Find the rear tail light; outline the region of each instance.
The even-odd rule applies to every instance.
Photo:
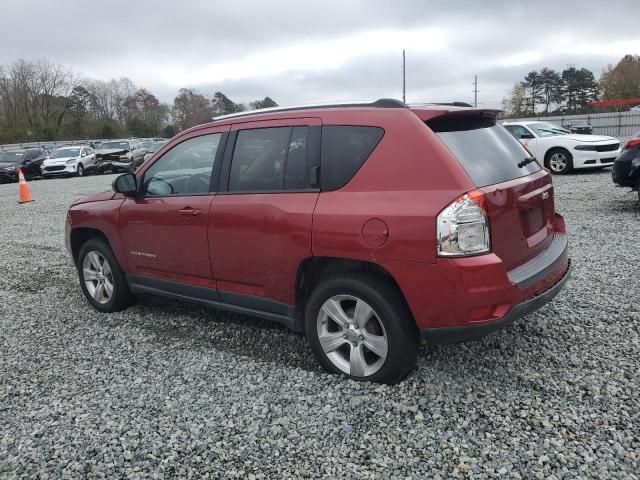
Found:
[[[625,150],[633,148],[640,145],[640,138],[632,138],[627,141],[624,148]]]
[[[455,257],[482,254],[490,251],[489,228],[484,194],[479,191],[471,191],[459,197],[442,211],[437,218],[437,254],[441,257]]]

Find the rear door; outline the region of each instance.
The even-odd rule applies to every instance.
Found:
[[[170,147],[138,176],[140,195],[124,200],[120,210],[120,232],[131,271],[133,275],[215,288],[211,267],[207,234],[210,204],[214,198],[228,126],[194,132],[190,137],[181,139]]]
[[[214,273],[219,291],[224,301],[285,315],[289,315],[295,299],[295,281],[298,268],[303,259],[311,256],[312,217],[319,190],[311,186],[309,173],[312,166],[319,165],[320,120],[315,118],[240,123],[232,126],[221,178],[221,189],[211,205],[209,241]]]
[[[530,155],[510,133],[495,121],[495,115],[487,112],[469,111],[454,113],[434,118],[426,122],[461,164],[477,187],[485,194],[491,230],[491,248],[503,261],[508,269],[517,267],[535,256],[548,246],[552,239],[554,220],[554,193],[550,175],[535,161],[528,163],[522,162]]]

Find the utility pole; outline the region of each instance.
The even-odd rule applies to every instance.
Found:
[[[474,107],[477,107],[477,103],[478,85],[478,78],[476,74],[474,77]]]
[[[403,103],[406,103],[406,68],[405,53],[405,49],[403,49],[402,52],[402,97]]]

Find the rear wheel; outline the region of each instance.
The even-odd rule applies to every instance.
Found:
[[[573,169],[572,156],[566,149],[561,148],[557,148],[549,151],[545,162],[546,166],[552,173],[560,175],[568,173]]]
[[[129,289],[124,273],[107,243],[103,239],[93,238],[83,244],[78,255],[77,265],[81,287],[89,303],[99,311],[108,313],[122,310],[131,304],[134,298]]]
[[[384,279],[360,274],[353,274],[329,278],[316,287],[309,298],[305,314],[306,334],[317,360],[328,372],[345,375],[352,379],[391,384],[399,382],[414,368],[419,345],[417,328],[400,294],[394,285]]]

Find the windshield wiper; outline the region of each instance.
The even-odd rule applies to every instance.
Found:
[[[531,157],[527,157],[521,161],[517,164],[519,168],[521,168],[535,161],[536,161],[536,157],[532,156]]]

